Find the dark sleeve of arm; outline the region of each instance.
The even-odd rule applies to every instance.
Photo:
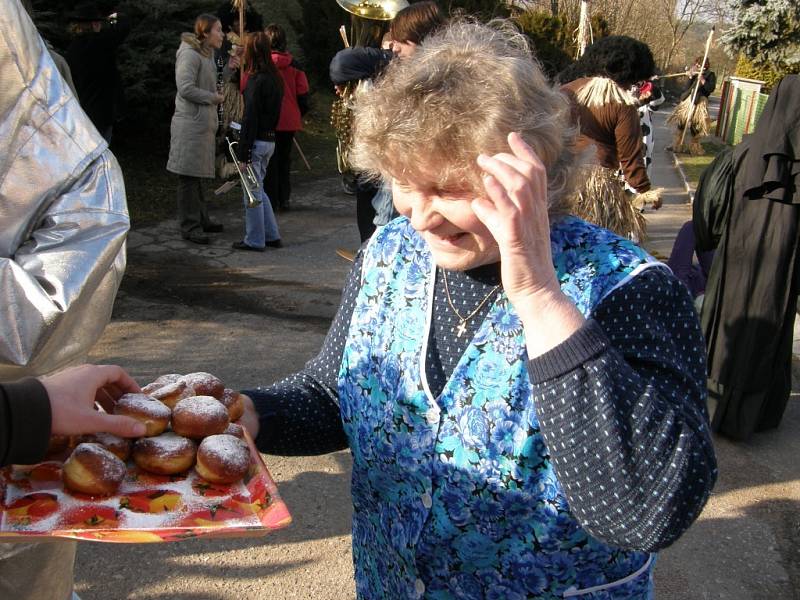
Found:
[[[642,131],[638,113],[634,106],[625,106],[621,110],[615,129],[615,138],[618,156],[626,180],[639,194],[648,191],[651,186],[646,170],[643,155]]]
[[[725,148],[702,173],[699,180],[692,208],[693,214],[692,218],[695,241],[695,247],[700,251],[708,251],[716,249],[727,227],[729,209],[734,191],[733,184],[735,176],[733,160],[733,152],[731,148]]]
[[[309,104],[309,84],[305,72],[298,68],[296,71],[295,85],[296,93],[296,98],[301,115],[304,116],[308,111],[310,107]]]
[[[709,71],[705,77],[704,76],[705,81],[702,85],[702,94],[707,97],[711,95],[714,91],[716,87],[716,76],[713,71]]]
[[[342,426],[338,402],[338,373],[342,360],[347,333],[359,288],[362,256],[360,252],[355,260],[344,289],[341,303],[319,354],[305,365],[303,370],[280,381],[272,386],[243,392],[253,399],[259,416],[260,428],[256,444],[260,451],[271,454],[288,455],[317,455],[342,449],[348,446]]]
[[[31,464],[39,462],[44,458],[48,447],[51,428],[51,412],[49,399],[44,387],[37,379],[29,378],[15,383],[0,384],[0,466],[11,464]]]
[[[248,81],[247,86],[244,92],[244,110],[242,119],[239,143],[237,145],[237,156],[241,162],[249,162],[251,158],[252,147],[255,141],[259,126],[259,102],[256,82],[252,76]]]
[[[310,107],[308,94],[303,94],[296,97],[301,116],[304,116],[308,111]]]
[[[339,51],[331,61],[329,69],[330,78],[336,86],[351,81],[372,78],[392,59],[392,51],[368,47],[353,47]]]
[[[706,408],[705,348],[693,303],[685,287],[666,270],[652,267],[604,299],[582,329],[556,348],[529,363],[540,427],[573,514],[590,533],[614,546],[654,552],[674,542],[699,515],[716,480],[717,468]]]

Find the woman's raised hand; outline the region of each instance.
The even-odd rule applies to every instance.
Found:
[[[560,343],[580,327],[584,320],[573,304],[561,291],[554,268],[551,251],[547,196],[547,175],[543,164],[529,145],[516,132],[508,135],[510,153],[500,153],[493,156],[480,155],[476,162],[485,173],[483,181],[486,195],[471,202],[474,212],[489,230],[499,246],[501,261],[501,277],[504,290],[525,326],[529,357],[538,356]]]
[[[486,195],[473,201],[472,207],[479,219],[485,224],[498,244],[501,256],[503,288],[514,305],[528,296],[560,291],[551,256],[547,198],[547,177],[544,166],[531,147],[527,145],[516,132],[507,136],[511,153],[500,153],[493,156],[480,155],[477,161],[484,173],[483,181]]]

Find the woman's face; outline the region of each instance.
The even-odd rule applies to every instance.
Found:
[[[477,196],[471,191],[455,191],[421,187],[393,180],[392,188],[394,205],[401,214],[409,218],[414,229],[419,232],[426,241],[437,265],[448,270],[465,270],[499,261],[500,255],[496,241],[471,209],[471,201]]]
[[[216,21],[213,25],[208,33],[205,38],[204,43],[208,46],[217,49],[221,48],[223,42],[224,36],[222,30],[221,21]]]

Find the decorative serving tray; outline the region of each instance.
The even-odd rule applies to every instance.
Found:
[[[31,466],[11,465],[0,470],[0,541],[10,541],[14,538],[52,537],[120,543],[164,542],[200,537],[237,537],[260,536],[291,523],[291,516],[250,436],[244,433],[251,455],[251,466],[243,480],[230,486],[213,485],[200,478],[192,468],[185,474],[170,476],[155,475],[144,471],[128,460],[128,473],[115,496],[93,497],[65,490],[61,478],[62,461],[50,461]]]

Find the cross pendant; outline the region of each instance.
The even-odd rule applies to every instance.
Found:
[[[456,329],[456,336],[460,338],[466,331],[466,321],[462,320],[459,324]]]

